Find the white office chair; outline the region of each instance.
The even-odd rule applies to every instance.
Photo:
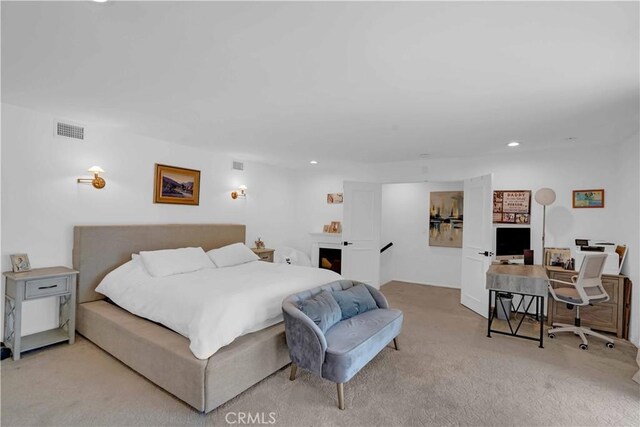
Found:
[[[556,282],[571,286],[554,288],[549,283],[549,291],[554,299],[559,302],[566,303],[570,309],[576,306],[576,315],[574,325],[554,322],[553,328],[547,331],[549,338],[555,338],[555,333],[564,332],[572,332],[581,337],[582,343],[578,346],[584,350],[588,350],[588,342],[585,335],[590,335],[605,340],[607,348],[613,348],[614,344],[613,340],[599,333],[593,331],[589,328],[580,326],[580,307],[610,300],[609,296],[602,285],[601,276],[607,258],[607,254],[601,253],[596,254],[590,254],[585,256],[578,275],[571,278],[572,282],[568,282],[554,279],[550,279],[550,282]]]

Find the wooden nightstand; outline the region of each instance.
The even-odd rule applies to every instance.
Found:
[[[5,345],[12,350],[13,360],[18,360],[22,352],[65,341],[72,345],[75,340],[76,277],[79,272],[65,267],[51,267],[35,269],[21,273],[7,272],[2,273],[6,277],[4,321],[4,335]],[[23,301],[57,296],[60,308],[59,327],[22,337],[22,309]]]
[[[269,262],[273,262],[274,260],[274,249],[264,248],[259,249],[255,248],[251,248],[252,251],[259,256],[261,261]]]

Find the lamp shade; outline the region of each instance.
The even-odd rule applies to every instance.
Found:
[[[104,170],[99,166],[93,166],[87,170],[90,172],[95,173],[104,173]]]
[[[535,198],[536,202],[544,206],[548,206],[555,202],[556,198],[556,194],[552,189],[548,188],[542,188],[537,190],[535,194]]]
[[[244,191],[248,189],[246,185],[241,185],[237,188]]]

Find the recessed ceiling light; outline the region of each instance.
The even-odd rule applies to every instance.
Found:
[[[565,140],[569,142],[573,142],[577,140],[577,137],[572,137],[574,136],[565,138]]]
[[[108,1],[109,0],[91,0],[94,2],[100,3],[104,3]]]
[[[318,164],[318,161],[314,160],[312,160],[309,162],[311,165],[315,165]]]
[[[516,141],[512,141],[507,144],[508,147],[515,147],[520,145],[520,143]]]

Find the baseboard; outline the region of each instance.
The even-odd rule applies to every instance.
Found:
[[[399,282],[414,284],[422,286],[440,287],[444,288],[455,289],[460,289],[460,286],[444,284],[437,284],[418,282],[413,280],[393,279],[385,283],[385,285],[389,283],[394,281]]]

